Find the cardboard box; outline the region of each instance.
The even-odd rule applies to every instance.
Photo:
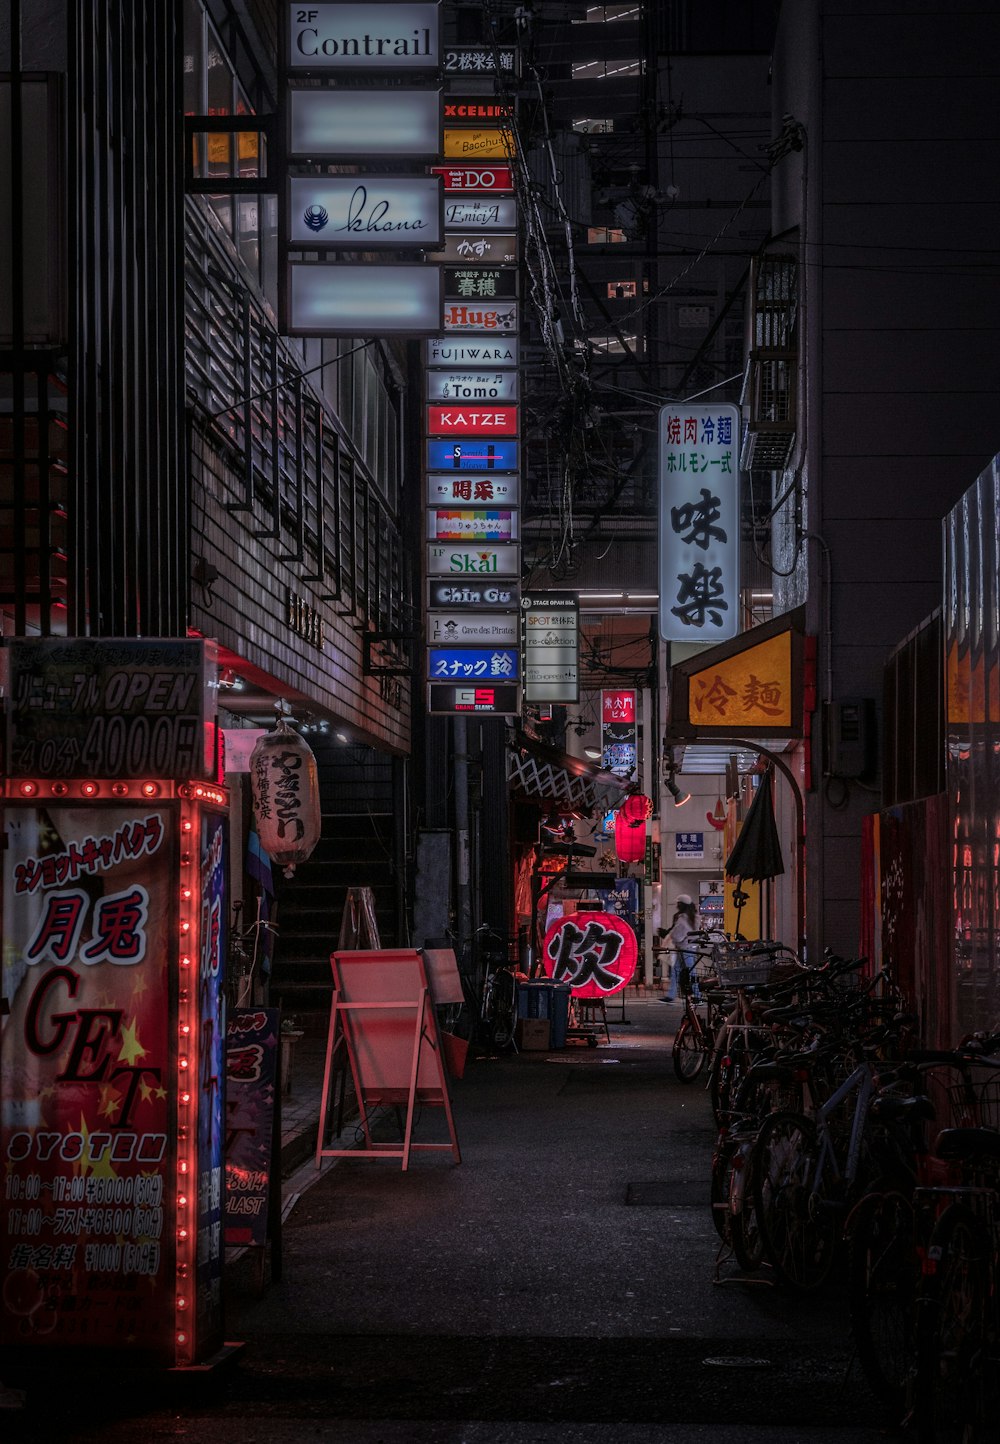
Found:
[[[518,1020],[515,1040],[519,1049],[523,1051],[547,1051],[550,1046],[550,1020],[546,1018],[523,1018]]]

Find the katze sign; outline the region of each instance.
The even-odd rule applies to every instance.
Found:
[[[415,160],[437,158],[441,148],[440,92],[433,89],[308,89],[293,87],[288,92],[288,158],[293,161],[318,159],[391,161],[404,156]]]
[[[331,249],[370,250],[436,246],[443,238],[441,185],[437,178],[424,176],[391,177],[381,176],[288,177],[289,245],[305,249]]]
[[[659,630],[665,641],[720,641],[734,637],[739,629],[739,499],[738,490],[739,412],[736,406],[669,403],[659,412],[659,489],[660,493],[659,556],[660,588]]]
[[[319,3],[310,5],[288,4],[286,36],[287,49],[286,68],[290,74],[342,75],[360,73],[438,70],[443,63],[440,39],[440,6],[426,3],[383,3],[373,4]]]
[[[518,431],[518,406],[485,407],[454,405],[431,405],[426,408],[426,431],[429,436],[439,435],[486,436],[500,435],[515,436]]]

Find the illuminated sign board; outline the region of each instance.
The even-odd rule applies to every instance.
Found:
[[[429,367],[450,366],[473,367],[483,365],[503,367],[517,367],[519,359],[519,343],[517,338],[477,339],[473,340],[455,336],[446,338],[439,337],[426,341],[426,363]]]
[[[214,717],[208,672],[215,672],[203,642],[181,639],[89,639],[9,639],[4,648],[8,671],[6,691],[6,773],[11,776],[140,778],[151,774],[184,779],[212,777],[215,765],[214,728],[207,727]]]
[[[454,330],[466,332],[504,332],[517,333],[520,327],[517,302],[509,302],[497,305],[479,301],[460,301],[446,300],[443,309],[443,329],[447,331]]]
[[[576,598],[571,596],[530,594],[522,597],[521,608],[524,649],[524,698],[530,702],[576,702],[579,698],[579,606]]]
[[[516,647],[492,647],[482,648],[470,647],[452,648],[430,647],[428,651],[428,680],[475,681],[516,681],[519,675],[519,655]]]
[[[440,9],[437,3],[315,3],[307,6],[289,3],[287,18],[287,70],[293,74],[336,74],[436,70],[445,66],[440,39]],[[447,54],[454,55],[454,47]]]
[[[506,101],[497,96],[481,95],[469,95],[461,96],[449,93],[443,97],[442,114],[445,124],[480,124],[485,121],[499,121],[513,118],[515,108],[513,101]]]
[[[445,197],[444,222],[447,231],[497,231],[509,232],[517,230],[517,209],[513,197],[494,196],[482,192],[460,198]]]
[[[721,641],[734,637],[739,629],[739,501],[738,497],[740,416],[737,406],[671,402],[659,412],[659,471],[660,517],[659,524],[660,636],[667,641]]]
[[[635,690],[603,690],[601,694],[601,723],[602,767],[616,775],[628,778],[636,772],[638,767],[637,732],[637,699]]]
[[[443,53],[443,70],[447,73],[459,73],[469,75],[492,75],[504,78],[517,76],[518,49],[513,46],[467,46],[457,45],[446,47]]]
[[[301,262],[291,262],[288,269],[288,314],[284,334],[308,336],[425,336],[439,331],[442,305],[440,268],[414,265],[390,265]]]
[[[493,299],[513,299],[517,296],[518,272],[512,268],[501,269],[478,266],[474,267],[446,267],[444,272],[445,296],[451,298],[484,300]]]
[[[428,711],[433,714],[472,713],[490,715],[517,715],[520,711],[520,692],[517,684],[450,684],[434,683],[428,686]]]
[[[516,235],[468,234],[446,234],[444,247],[427,255],[428,261],[452,264],[495,266],[508,266],[516,264],[518,259],[518,244]]]
[[[437,178],[425,176],[293,176],[288,178],[289,245],[309,250],[341,248],[355,250],[398,249],[440,245],[443,236],[441,187]]]
[[[791,728],[794,724],[792,670],[792,631],[786,630],[778,635],[751,646],[700,671],[693,671],[688,678],[688,712],[690,724],[700,727],[722,726],[743,730],[765,727]]]
[[[455,609],[450,611],[431,611],[426,614],[426,634],[428,643],[490,646],[501,645],[516,646],[518,642],[518,617],[516,612],[474,612]]]
[[[499,164],[486,166],[431,166],[430,174],[442,177],[445,194],[472,192],[508,193],[514,190],[512,169],[510,165]]]
[[[430,608],[489,608],[494,607],[517,608],[519,599],[519,583],[516,578],[486,579],[464,578],[445,581],[433,579],[428,581],[428,603]]]
[[[426,502],[432,506],[451,506],[491,504],[501,506],[517,506],[519,501],[519,477],[515,475],[494,475],[490,473],[478,473],[471,475],[426,473]]]
[[[441,153],[440,92],[433,89],[308,89],[292,87],[288,95],[288,157],[293,160],[320,158],[389,160],[405,156],[414,159],[436,158]]]
[[[444,576],[469,577],[478,582],[494,577],[518,577],[520,569],[520,547],[513,545],[470,546],[452,546],[432,545],[428,547],[427,573],[432,576]]]
[[[542,964],[548,976],[556,983],[570,983],[573,997],[588,998],[604,998],[624,990],[634,974],[638,955],[637,936],[627,920],[609,912],[578,912],[572,915],[556,919],[547,930],[542,950]]]
[[[508,129],[498,128],[481,129],[475,128],[446,128],[443,133],[442,155],[446,158],[453,158],[461,160],[501,159],[517,154],[512,132]]]
[[[518,406],[469,406],[459,403],[451,405],[431,405],[426,408],[426,432],[431,435],[460,435],[471,436],[516,435],[518,430]]]
[[[427,398],[431,401],[475,401],[508,402],[517,400],[519,376],[517,370],[443,370],[429,369],[426,374]]]
[[[479,508],[455,510],[430,508],[427,512],[427,539],[433,541],[473,541],[506,542],[518,540],[518,511]]]
[[[451,471],[495,471],[499,472],[518,471],[518,442],[511,440],[488,440],[483,438],[460,441],[431,439],[426,442],[428,469],[436,472]]]

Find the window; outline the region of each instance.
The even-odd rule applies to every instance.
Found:
[[[615,244],[627,242],[628,238],[623,229],[605,227],[588,227],[587,234],[587,244]]]
[[[634,3],[620,3],[592,6],[587,7],[585,15],[570,22],[575,24],[586,23],[602,23],[628,21],[637,21],[640,17],[640,6]]]
[[[577,133],[586,134],[609,134],[614,132],[614,118],[604,119],[581,119],[572,121],[572,130]]]
[[[620,78],[630,76],[639,76],[642,72],[642,63],[640,59],[602,60],[578,62],[572,64],[571,68],[572,80],[595,80]]]
[[[637,298],[637,283],[633,280],[627,281],[616,281],[607,283],[607,298],[613,300],[624,300]]]
[[[590,336],[588,340],[593,351],[601,355],[616,356],[624,356],[642,349],[635,334],[625,334],[621,336],[617,335]]]

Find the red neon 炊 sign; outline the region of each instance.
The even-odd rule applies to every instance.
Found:
[[[623,991],[634,974],[638,955],[636,936],[628,922],[614,914],[589,912],[570,915],[555,921],[546,933],[542,951],[542,962],[548,976],[555,982],[571,984],[572,996],[582,998],[604,998]]]

